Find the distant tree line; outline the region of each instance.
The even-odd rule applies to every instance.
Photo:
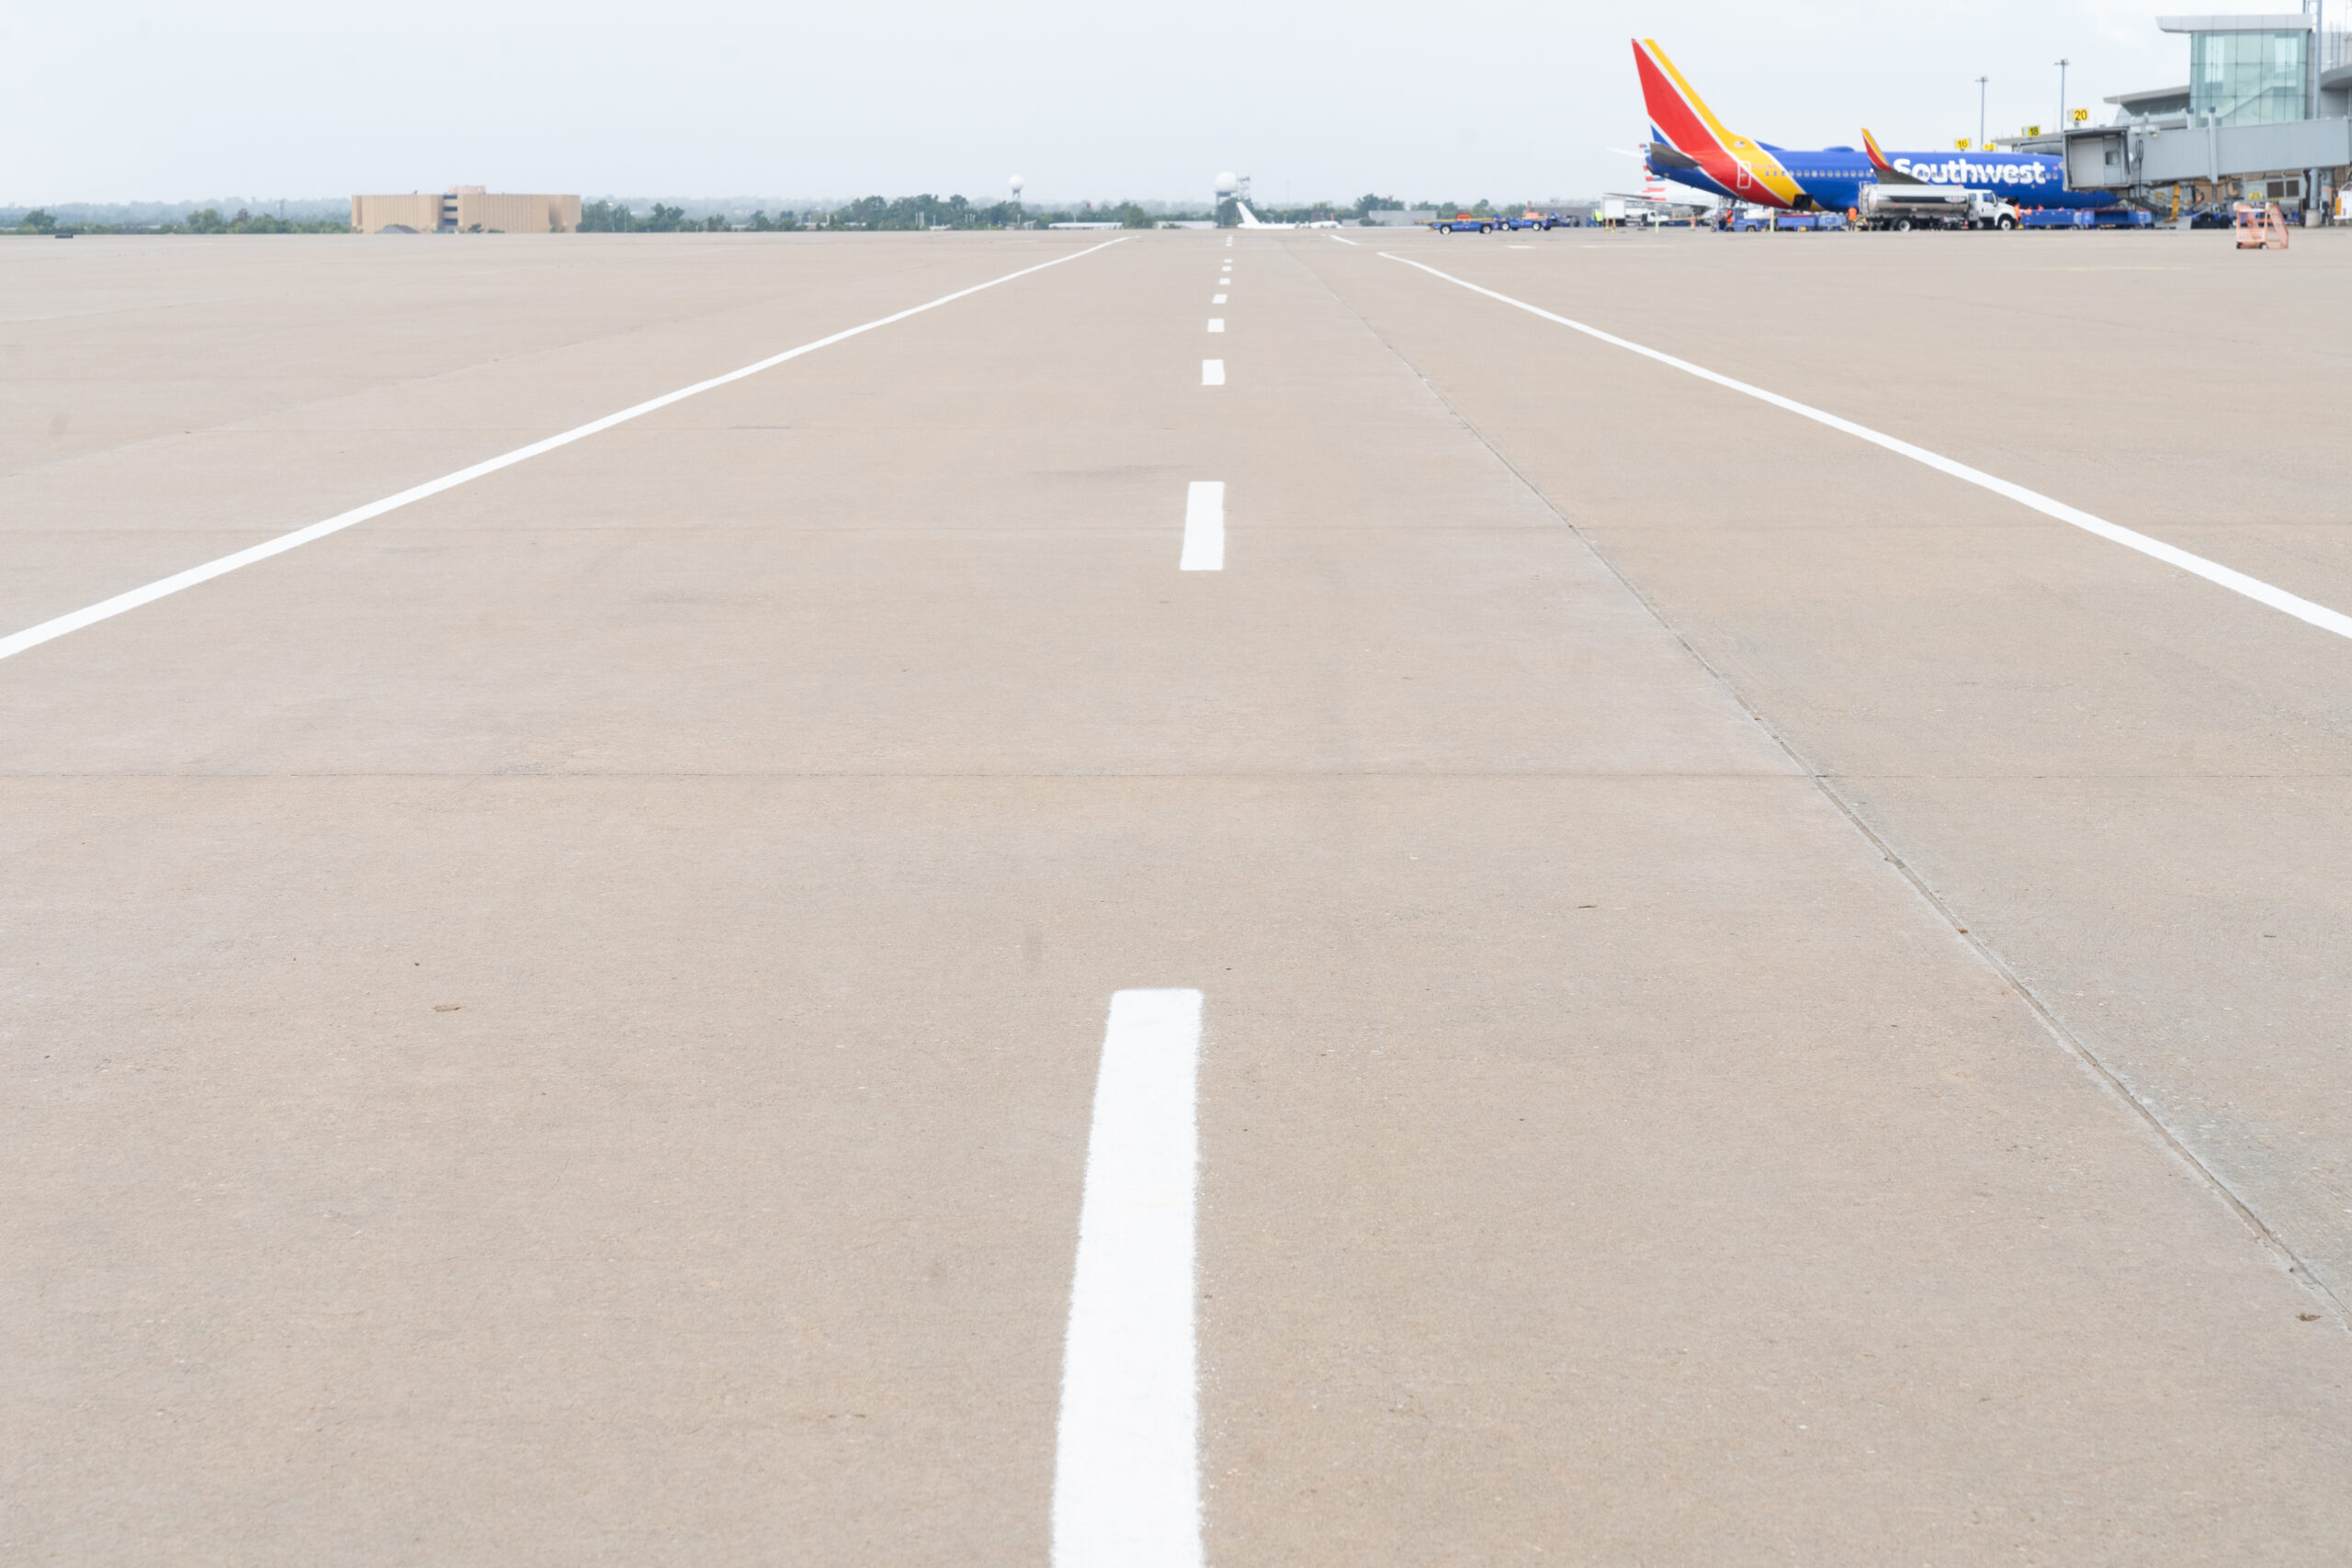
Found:
[[[1133,229],[1148,229],[1175,215],[1154,214],[1132,201],[1097,207],[1088,202],[1071,209],[1030,209],[1014,200],[978,206],[965,197],[927,194],[892,198],[874,195],[829,209],[767,213],[763,209],[737,222],[719,213],[689,219],[682,208],[655,203],[650,217],[638,217],[628,204],[602,199],[583,205],[579,230],[584,232],[750,231],[986,230],[1039,226],[1063,221],[1108,222]]]
[[[155,231],[164,233],[216,234],[228,233],[350,233],[348,223],[332,220],[306,220],[283,219],[266,213],[255,215],[243,208],[225,220],[217,209],[206,208],[190,212],[181,222],[162,224]]]
[[[154,225],[98,223],[83,221],[62,222],[46,209],[35,208],[22,213],[14,226],[14,232],[46,234],[61,232],[99,234],[349,233],[349,225],[335,220],[287,220],[266,213],[256,215],[243,208],[225,219],[216,208],[207,208],[189,212],[182,220]]]
[[[634,232],[727,231],[731,227],[724,214],[713,214],[698,219],[688,219],[683,208],[654,203],[650,216],[639,219],[626,203],[600,200],[583,205],[579,232]]]
[[[828,209],[756,211],[744,220],[718,211],[690,218],[683,206],[654,202],[649,214],[640,216],[626,202],[605,198],[583,205],[579,230],[590,232],[695,232],[984,230],[1047,226],[1058,222],[1114,223],[1127,229],[1148,229],[1170,220],[1213,220],[1227,226],[1238,222],[1238,206],[1230,199],[1196,212],[1156,213],[1133,201],[1061,208],[1030,208],[1014,199],[979,206],[963,196],[922,195],[891,198],[873,195]],[[209,206],[153,226],[134,223],[62,222],[51,210],[37,208],[18,213],[11,229],[8,213],[0,212],[0,232],[47,234],[54,232],[210,234],[235,233],[338,233],[350,231],[347,223],[336,219],[286,219],[240,208],[230,217]],[[1408,209],[1408,204],[1397,197],[1367,193],[1350,205],[1314,203],[1295,207],[1254,206],[1253,210],[1271,222],[1369,221],[1369,213]],[[1450,201],[1417,201],[1413,207],[1490,217],[1498,209],[1483,198],[1467,208]]]

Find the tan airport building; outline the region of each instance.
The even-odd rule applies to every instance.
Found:
[[[458,186],[447,192],[399,195],[354,195],[351,199],[351,227],[357,231],[462,232],[470,231],[537,233],[571,231],[580,225],[582,203],[579,195],[553,195],[490,193],[481,186]]]

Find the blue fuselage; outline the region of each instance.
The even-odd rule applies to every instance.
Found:
[[[1983,190],[2022,207],[2098,208],[2114,204],[2114,197],[2104,193],[2064,190],[2059,158],[2022,153],[1965,153],[1954,152],[1894,152],[1887,154],[1890,164],[1924,183]],[[1848,147],[1793,151],[1761,143],[1818,207],[1840,211],[1860,206],[1861,188],[1877,179],[1867,155]],[[1654,175],[1728,199],[1737,199],[1696,166],[1651,166]]]

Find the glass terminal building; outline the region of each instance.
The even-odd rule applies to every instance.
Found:
[[[2306,118],[2311,33],[2309,21],[2299,17],[2291,29],[2268,24],[2288,19],[2249,16],[2241,17],[2164,18],[2165,29],[2188,32],[2190,46],[2189,110],[2193,122],[2227,126],[2278,123]],[[2227,31],[2214,25],[2239,24]]]

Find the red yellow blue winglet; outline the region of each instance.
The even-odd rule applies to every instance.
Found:
[[[1751,140],[1733,134],[1714,116],[1653,39],[1634,39],[1634,50],[1646,107],[1653,125],[1668,144],[1692,160],[1713,181],[1740,200],[1771,208],[1794,209],[1811,205],[1809,197],[1772,155]]]
[[[1862,135],[1865,152],[1880,183],[1883,185],[1906,185],[1926,183],[1911,174],[1897,168],[1889,161],[1868,129],[1863,127]]]

